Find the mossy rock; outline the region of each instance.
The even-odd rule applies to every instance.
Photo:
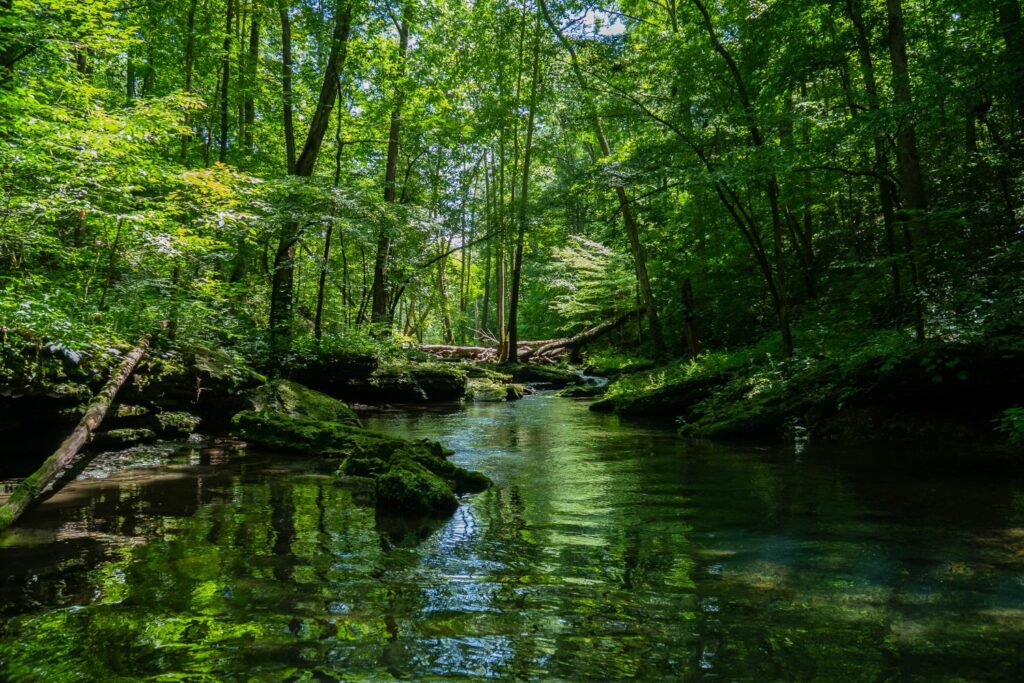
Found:
[[[374,457],[366,457],[350,456],[344,460],[339,469],[339,474],[355,477],[371,478],[376,477],[382,474],[387,470],[388,464],[383,459]]]
[[[461,368],[466,375],[471,379],[486,379],[496,383],[506,384],[513,381],[513,376],[509,373],[501,371],[496,363],[472,362],[467,362],[456,366]]]
[[[502,402],[507,399],[508,393],[506,386],[498,382],[487,379],[473,379],[469,381],[466,394],[468,399],[478,402]]]
[[[156,440],[157,436],[153,430],[145,428],[122,428],[99,432],[95,434],[91,443],[93,447],[104,449],[119,449],[139,444],[148,443]]]
[[[558,395],[562,397],[573,398],[590,398],[603,395],[606,391],[608,387],[589,384],[571,384],[561,390]]]
[[[505,386],[506,394],[506,401],[516,401],[522,399],[527,392],[527,389],[525,385],[521,384],[510,383]]]
[[[274,413],[257,413],[253,411],[243,411],[236,414],[232,420],[235,432],[246,440],[266,447],[329,457],[376,457],[388,460],[395,451],[405,447],[410,442],[389,437],[347,424],[317,420]]]
[[[156,420],[159,426],[160,434],[164,436],[186,436],[195,432],[199,425],[203,421],[199,417],[187,412],[179,411],[160,412],[156,416]]]
[[[437,362],[403,362],[389,364],[378,368],[371,376],[365,390],[365,398],[369,401],[398,402],[452,402],[460,400],[466,394],[467,376],[457,365]]]
[[[452,513],[458,506],[458,501],[453,490],[444,480],[421,465],[412,461],[403,461],[376,478],[375,487],[377,507],[380,512],[426,515],[446,515]]]
[[[452,452],[435,441],[398,439],[350,425],[279,414],[242,411],[232,419],[237,433],[248,441],[271,448],[300,452],[331,458],[344,458],[338,469],[339,484],[370,478],[374,480],[378,509],[407,514],[438,514],[452,511],[455,495],[480,491],[491,485],[490,480],[482,474],[464,469],[446,459]]]
[[[283,379],[273,380],[250,392],[249,399],[251,408],[258,412],[270,412],[289,416],[356,426],[361,426],[358,417],[347,404],[324,393],[314,390],[292,381]]]

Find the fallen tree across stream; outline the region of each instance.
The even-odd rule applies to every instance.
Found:
[[[554,363],[566,352],[574,353],[588,343],[619,327],[644,312],[645,307],[641,307],[617,316],[570,337],[556,339],[529,341],[522,341],[518,343],[517,355],[520,362],[528,361]],[[420,351],[445,359],[456,358],[483,362],[498,360],[498,348],[494,346],[472,346],[438,345],[421,345],[417,347]]]
[[[81,454],[81,449],[100,425],[119,390],[131,375],[140,360],[148,350],[154,336],[151,332],[143,336],[122,362],[118,369],[89,405],[76,427],[51,456],[31,475],[18,484],[4,505],[0,509],[0,532],[9,527],[36,501],[46,494],[53,484],[52,492],[60,489],[64,483],[60,479],[62,474],[88,462],[92,454]]]

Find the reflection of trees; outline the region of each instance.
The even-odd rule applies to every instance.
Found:
[[[454,672],[510,678],[606,679],[717,676],[724,680],[891,679],[911,670],[936,679],[955,669],[969,678],[1013,680],[1021,663],[1024,617],[1019,576],[1024,567],[1024,504],[1014,483],[955,479],[925,482],[806,459],[798,465],[784,454],[693,445],[587,412],[576,403],[548,400],[501,407],[473,406],[471,415],[433,415],[404,426],[407,436],[455,437],[508,485],[481,494],[438,528],[398,527],[353,504],[351,495],[305,461],[248,457],[244,464],[125,483],[93,482],[89,495],[72,496],[33,515],[37,544],[0,549],[6,622],[0,632],[0,680],[70,680],[73,672],[96,680],[178,673],[187,678],[282,677],[288,671],[384,678]]]

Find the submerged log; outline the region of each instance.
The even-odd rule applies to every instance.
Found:
[[[153,334],[146,334],[124,359],[116,372],[91,402],[77,426],[52,455],[31,475],[18,484],[6,502],[0,509],[0,532],[15,522],[31,504],[43,496],[51,484],[55,484],[54,491],[60,488],[59,478],[65,472],[87,462],[90,457],[81,455],[80,451],[101,423],[119,390],[131,375],[139,361],[146,353],[153,339]]]

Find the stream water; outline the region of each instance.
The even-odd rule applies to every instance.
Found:
[[[709,446],[679,441],[671,430],[589,413],[584,404],[541,393],[512,404],[478,404],[459,409],[384,413],[366,419],[369,426],[395,435],[437,438],[455,450],[454,461],[489,474],[499,486],[466,501],[451,519],[422,526],[380,520],[332,483],[330,466],[307,458],[224,448],[150,448],[97,460],[80,478],[0,537],[0,681],[227,680],[270,681],[522,679],[545,680],[967,680],[1024,681],[1024,483],[1009,477],[897,466],[906,453]]]

